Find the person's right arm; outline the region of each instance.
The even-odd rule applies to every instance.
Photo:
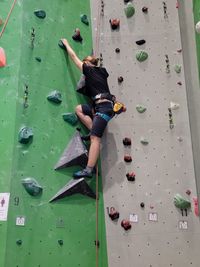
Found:
[[[80,60],[74,51],[71,47],[66,39],[61,39],[62,43],[64,44],[69,55],[72,60],[77,67],[82,71],[83,62]]]

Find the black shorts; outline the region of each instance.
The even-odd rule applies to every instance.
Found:
[[[113,104],[110,102],[105,102],[97,104],[96,103],[95,107],[90,106],[92,105],[86,104],[80,105],[82,106],[82,110],[84,114],[90,116],[93,121],[91,132],[91,135],[96,136],[101,138],[108,123],[109,122],[100,116],[101,115],[96,114],[97,112],[109,116],[111,119],[114,115],[113,108]]]

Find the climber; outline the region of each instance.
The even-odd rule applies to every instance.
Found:
[[[86,88],[86,92],[88,96],[92,101],[92,105],[88,104],[84,104],[76,106],[76,113],[80,120],[90,131],[90,141],[91,141],[88,158],[87,166],[82,170],[74,173],[74,178],[78,178],[85,177],[92,178],[93,170],[99,157],[101,139],[108,122],[114,115],[113,108],[113,96],[110,92],[107,81],[109,75],[104,67],[98,67],[98,59],[93,56],[88,56],[81,61],[71,47],[66,39],[61,39],[62,43],[66,48],[68,54],[74,63],[82,72],[85,76]]]

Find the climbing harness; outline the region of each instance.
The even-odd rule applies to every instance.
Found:
[[[0,33],[0,38],[1,38],[4,32],[8,22],[11,14],[14,8],[17,1],[18,0],[14,0],[14,1],[9,12],[4,24],[4,25]]]
[[[113,118],[103,113],[97,112],[96,111],[96,115],[100,116],[102,118],[108,122],[109,121]]]

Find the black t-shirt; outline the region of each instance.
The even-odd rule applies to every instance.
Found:
[[[108,86],[107,79],[109,75],[106,70],[106,69],[102,67],[90,66],[85,63],[83,63],[83,73],[85,76],[86,88],[86,92],[89,97],[93,97],[101,93],[110,93],[109,87]]]

